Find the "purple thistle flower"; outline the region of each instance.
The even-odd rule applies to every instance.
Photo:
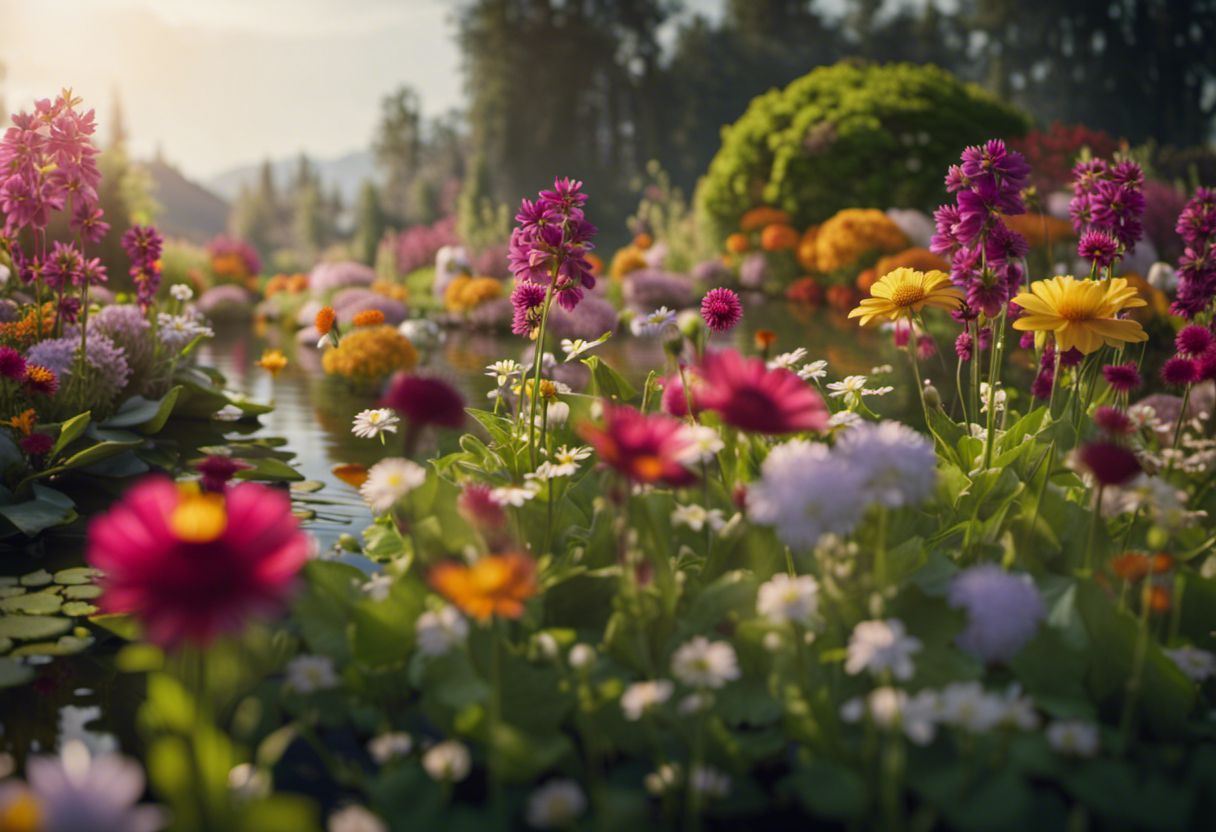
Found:
[[[1013,575],[992,563],[970,568],[956,575],[951,584],[948,597],[950,606],[965,610],[968,624],[956,641],[960,647],[988,663],[1012,660],[1036,633],[1046,612],[1042,597],[1028,575]]]
[[[1199,365],[1193,359],[1175,356],[1166,360],[1161,369],[1161,379],[1166,385],[1186,387],[1200,380]]]
[[[1104,366],[1102,372],[1105,379],[1112,389],[1119,393],[1130,393],[1141,386],[1142,380],[1138,369],[1134,361],[1122,364]]]
[[[1085,231],[1079,240],[1077,251],[1079,256],[1091,261],[1097,269],[1104,269],[1112,265],[1118,253],[1118,242],[1108,232],[1097,230]]]
[[[955,352],[960,361],[969,362],[972,358],[973,353],[972,349],[974,340],[972,336],[969,332],[964,331],[959,334],[955,341]]]
[[[1207,352],[1216,340],[1213,336],[1211,331],[1206,327],[1197,325],[1188,325],[1179,331],[1175,339],[1176,350],[1181,354],[1190,357],[1197,357]]]
[[[710,291],[703,297],[701,305],[701,314],[707,325],[712,331],[720,333],[728,331],[738,324],[743,314],[742,305],[737,294],[728,288],[720,287]]]
[[[510,297],[513,309],[512,333],[521,336],[530,336],[534,329],[540,326],[540,311],[545,301],[546,291],[542,285],[529,281],[521,281],[516,283]]]

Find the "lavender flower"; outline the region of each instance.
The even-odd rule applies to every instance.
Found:
[[[153,344],[150,333],[151,325],[149,321],[137,306],[128,304],[106,306],[89,319],[88,326],[90,338],[97,334],[103,336],[122,349],[133,379],[141,379],[150,371],[154,357]]]
[[[316,295],[322,296],[340,289],[357,286],[368,286],[376,280],[375,272],[369,267],[360,263],[349,261],[323,262],[314,267],[310,274],[309,285]]]
[[[958,639],[959,646],[987,662],[1007,661],[1017,654],[1036,632],[1045,612],[1042,597],[1028,576],[1012,575],[992,563],[970,568],[955,577],[949,590],[949,602],[952,607],[965,609],[968,619],[967,627]]]

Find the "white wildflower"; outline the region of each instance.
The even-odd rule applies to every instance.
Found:
[[[676,313],[666,307],[662,306],[647,315],[635,317],[630,324],[631,331],[635,336],[654,337],[662,335],[667,328],[676,326]]]
[[[752,484],[747,497],[748,513],[753,522],[774,527],[782,542],[794,548],[810,548],[826,533],[849,534],[858,523],[865,508],[862,475],[842,456],[833,454],[825,444],[794,440],[774,447],[762,465],[760,479]]]
[[[375,438],[385,432],[396,433],[400,419],[391,409],[383,408],[361,410],[354,418],[352,432],[355,436],[362,438]]]
[[[468,621],[455,608],[449,605],[436,610],[428,611],[420,615],[415,624],[416,641],[419,651],[425,656],[441,656],[464,644],[469,631]]]
[[[729,776],[717,769],[706,765],[698,765],[690,769],[688,784],[690,789],[704,797],[713,798],[724,798],[729,794],[731,783]]]
[[[194,296],[193,290],[188,284],[178,283],[172,285],[169,290],[171,297],[176,300],[183,303],[190,301]]]
[[[526,814],[526,822],[535,829],[563,829],[570,828],[578,818],[582,816],[587,807],[587,800],[581,788],[574,780],[562,779],[551,781],[535,790],[528,799]]]
[[[674,684],[668,680],[663,679],[638,682],[631,684],[621,696],[620,702],[625,718],[629,721],[638,721],[649,710],[668,701],[674,690]]]
[[[734,648],[725,641],[711,642],[703,636],[696,636],[677,649],[672,658],[672,673],[680,681],[689,687],[715,689],[721,688],[728,682],[739,678],[740,673]]]
[[[562,350],[565,355],[564,362],[568,363],[605,342],[611,337],[613,332],[609,331],[593,341],[586,341],[580,338],[572,339],[562,339],[560,343]]]
[[[842,398],[847,407],[854,408],[861,406],[864,396],[882,396],[892,392],[894,388],[890,386],[871,388],[866,387],[868,380],[865,375],[851,375],[839,382],[832,382],[827,385],[830,397],[837,398]]]
[[[368,470],[367,479],[359,489],[362,497],[375,513],[382,514],[390,510],[397,501],[426,481],[426,471],[420,465],[404,458],[387,458],[378,462]]]
[[[863,621],[857,624],[850,637],[845,671],[854,676],[866,670],[876,677],[889,671],[894,678],[903,681],[912,677],[914,670],[913,655],[921,650],[922,644],[919,639],[907,635],[903,623],[897,619]]]
[[[677,505],[671,516],[672,524],[677,525],[685,525],[695,532],[701,532],[707,525],[717,533],[727,524],[721,509],[706,510],[703,506],[692,504],[694,505]]]
[[[367,581],[360,586],[361,591],[370,598],[375,601],[382,601],[387,599],[390,593],[393,583],[393,578],[385,573],[381,572],[374,575]]]
[[[681,437],[685,443],[677,455],[678,461],[687,466],[710,461],[724,448],[724,442],[716,429],[706,425],[686,425],[681,430]]]
[[[303,694],[308,694],[336,687],[339,682],[333,662],[329,657],[317,655],[301,655],[291,660],[287,665],[285,686],[290,690]]]
[[[494,362],[486,367],[485,375],[491,378],[495,379],[497,387],[501,388],[507,384],[512,378],[522,373],[522,366],[515,360],[508,359]]]
[[[423,768],[433,780],[441,782],[460,782],[468,776],[471,768],[471,760],[468,748],[456,740],[446,740],[433,746],[425,752],[422,758]]]
[[[803,360],[807,353],[805,348],[800,347],[792,351],[780,354],[776,356],[767,362],[767,368],[771,370],[781,368],[779,369],[793,370],[794,366]]]
[[[759,587],[756,604],[757,612],[772,623],[779,625],[791,623],[806,627],[810,625],[818,612],[819,585],[814,577],[807,575],[792,577],[784,573],[778,573]]]
[[[596,651],[589,645],[580,643],[573,646],[569,652],[568,656],[568,660],[570,667],[576,670],[585,670],[590,668],[596,659]]]
[[[826,360],[815,360],[804,365],[797,371],[797,375],[804,381],[812,381],[817,383],[826,378],[828,364]]]
[[[1165,650],[1164,652],[1187,678],[1196,683],[1201,683],[1216,674],[1216,654],[1191,646],[1184,646],[1179,648]]]
[[[1090,722],[1079,720],[1057,720],[1048,725],[1045,734],[1050,747],[1059,754],[1084,758],[1091,758],[1097,755],[1100,747],[1100,735],[1097,726]]]
[[[357,805],[349,805],[330,815],[327,826],[327,832],[388,832],[388,826],[376,815],[367,809]]]
[[[502,506],[520,507],[537,495],[540,487],[535,481],[531,480],[520,486],[505,486],[492,489],[490,493],[490,499]]]
[[[410,753],[413,747],[413,740],[410,734],[403,732],[388,732],[376,736],[367,743],[368,752],[375,762],[381,766],[393,760],[405,757]]]

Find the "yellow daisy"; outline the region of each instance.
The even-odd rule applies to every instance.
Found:
[[[951,284],[947,275],[940,271],[921,272],[908,268],[898,268],[883,276],[870,287],[871,297],[864,299],[849,314],[849,318],[860,317],[860,325],[865,326],[874,320],[909,318],[927,306],[932,306],[947,309],[956,309],[963,303],[963,292]]]
[[[1139,343],[1148,339],[1139,322],[1115,317],[1123,310],[1147,304],[1123,277],[1105,281],[1079,280],[1071,276],[1058,276],[1034,282],[1028,292],[1019,293],[1013,300],[1025,313],[1012,324],[1019,331],[1053,332],[1058,350],[1065,352],[1074,347],[1084,354],[1090,354],[1105,345],[1117,346],[1123,343]]]

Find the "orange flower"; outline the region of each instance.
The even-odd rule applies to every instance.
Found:
[[[385,319],[384,313],[380,310],[376,309],[367,309],[359,312],[354,315],[352,319],[353,324],[357,327],[370,326],[376,326],[384,323]]]
[[[809,306],[819,306],[824,300],[824,291],[814,277],[804,276],[794,281],[786,290],[786,298],[792,302]]]
[[[597,276],[602,273],[604,264],[602,258],[593,253],[588,253],[583,257],[589,264],[592,274]]]
[[[1116,575],[1126,581],[1135,582],[1145,577],[1149,571],[1149,560],[1146,555],[1135,553],[1126,553],[1113,559],[1111,565],[1113,570]]]
[[[21,414],[11,417],[8,424],[19,431],[24,436],[30,436],[36,423],[36,413],[34,409],[30,408],[25,410]]]
[[[804,232],[797,245],[796,256],[801,267],[807,272],[813,273],[819,271],[817,257],[816,243],[819,226],[812,226]]]
[[[288,361],[280,349],[266,349],[257,363],[257,365],[268,371],[274,377],[287,366]]]
[[[771,348],[777,339],[776,333],[770,329],[759,329],[754,334],[754,339],[757,349],[765,351]]]
[[[790,224],[790,216],[787,212],[768,206],[759,206],[744,213],[740,219],[740,229],[745,232],[758,230],[772,224]]]
[[[319,334],[323,336],[329,334],[333,327],[336,321],[336,314],[333,308],[329,306],[323,306],[317,313],[314,320],[314,325]]]
[[[1149,607],[1152,612],[1159,613],[1169,612],[1171,605],[1171,593],[1166,587],[1154,586],[1149,591],[1148,599]]]
[[[54,371],[44,366],[33,364],[27,364],[24,382],[27,388],[32,393],[39,393],[50,396],[57,392],[59,384],[58,377]]]
[[[441,563],[432,568],[428,579],[431,586],[469,616],[484,622],[495,615],[507,618],[519,618],[524,610],[524,602],[538,592],[535,561],[530,557],[522,554],[487,555],[471,566],[452,561]]]
[[[750,242],[748,238],[745,234],[736,232],[728,236],[726,242],[726,247],[729,252],[733,254],[739,254],[746,253],[750,248]]]
[[[368,471],[366,467],[358,464],[349,463],[334,466],[331,470],[332,474],[344,482],[357,489],[361,488],[368,478]]]
[[[781,251],[795,248],[799,242],[798,232],[788,224],[774,223],[765,227],[761,234],[761,247],[769,252]]]
[[[1155,574],[1167,572],[1174,567],[1174,559],[1169,554],[1163,553],[1156,553],[1150,559],[1150,571]]]
[[[643,232],[636,235],[633,240],[633,246],[641,250],[648,250],[653,244],[653,239],[650,234]]]

